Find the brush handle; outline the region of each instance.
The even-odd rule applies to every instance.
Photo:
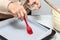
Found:
[[[60,13],[60,12],[57,8],[57,7],[47,0],[44,0],[49,6],[59,13]]]
[[[24,20],[26,24],[27,27],[28,25],[26,18],[24,18]]]

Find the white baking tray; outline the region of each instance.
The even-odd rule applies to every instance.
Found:
[[[15,18],[10,19],[0,22],[0,35],[1,35],[8,39],[9,40],[40,40],[44,38],[52,33],[52,29],[47,28],[36,22],[36,21],[29,17],[27,21],[28,21],[28,23],[31,27],[33,31],[33,33],[34,34],[30,35],[26,32],[26,26],[24,21],[18,20]]]

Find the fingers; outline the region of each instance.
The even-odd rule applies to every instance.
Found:
[[[18,18],[19,19],[23,20],[25,16],[26,19],[27,17],[27,13],[25,9],[23,8],[19,10],[16,14]]]
[[[18,19],[21,19],[21,14],[19,10],[16,14]]]
[[[27,18],[27,12],[23,7],[22,9],[23,13],[25,18]]]
[[[36,3],[39,8],[41,7],[40,1],[38,0],[36,0]]]
[[[29,4],[30,6],[34,4],[33,3],[36,1],[34,0],[29,0],[28,6]]]
[[[21,5],[15,2],[15,3],[10,4],[8,8],[12,16],[13,15],[15,17],[17,17],[19,19],[23,19],[25,16],[27,19],[27,13],[23,6],[24,5]]]
[[[38,10],[39,9],[37,5],[35,3],[32,9],[33,10]]]
[[[24,16],[24,15],[23,11],[20,11],[21,16],[21,20],[23,20]]]
[[[32,10],[40,9],[41,5],[40,6],[40,1],[38,0],[29,0],[29,1],[28,5],[31,6]]]

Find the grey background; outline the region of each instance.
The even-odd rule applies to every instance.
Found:
[[[40,10],[32,11],[32,15],[46,15],[49,14],[47,15],[52,14],[51,12],[51,8],[44,0],[40,0],[41,4],[41,6]],[[49,0],[50,2],[54,4],[57,8],[60,8],[60,0]]]

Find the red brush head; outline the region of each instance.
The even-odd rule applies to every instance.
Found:
[[[27,30],[28,34],[33,34],[32,28],[29,26],[28,25]]]

